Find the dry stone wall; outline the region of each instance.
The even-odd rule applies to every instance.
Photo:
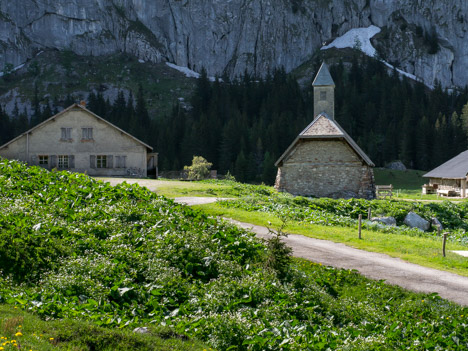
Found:
[[[359,157],[343,139],[328,140],[302,139],[298,143],[289,156],[285,158],[279,168],[275,186],[280,191],[285,191],[295,195],[322,197],[354,197],[371,198],[375,197],[372,168],[363,163]]]

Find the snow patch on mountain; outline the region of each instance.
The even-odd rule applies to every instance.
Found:
[[[376,49],[371,45],[370,39],[382,30],[379,27],[372,25],[366,28],[354,28],[350,30],[340,37],[336,38],[333,42],[328,45],[322,47],[321,50],[325,50],[333,47],[340,48],[355,48],[360,50],[369,56],[374,57],[376,53]]]
[[[11,72],[17,71],[18,70],[25,66],[25,63],[23,63],[17,66],[12,68]],[[0,77],[3,77],[5,73],[6,72],[0,72]]]
[[[180,72],[185,74],[186,77],[193,78],[200,78],[200,74],[197,72],[190,69],[186,67],[180,66],[167,62],[166,61],[166,65]],[[216,79],[215,77],[208,77],[209,80],[213,82],[217,80]]]
[[[354,28],[350,30],[343,35],[337,38],[327,45],[322,47],[321,50],[329,49],[333,47],[341,49],[344,48],[353,48],[361,51],[368,56],[376,58],[376,50],[373,46],[370,40],[372,38],[382,30],[374,24],[366,28]],[[390,69],[396,69],[398,73],[411,79],[422,82],[422,80],[414,75],[397,68],[385,61],[379,60]],[[430,88],[433,89],[433,86],[425,84]]]

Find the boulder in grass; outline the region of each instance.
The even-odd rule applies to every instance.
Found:
[[[371,218],[371,221],[374,222],[382,223],[382,224],[390,226],[396,226],[397,223],[395,218],[390,216],[388,217],[375,217]]]
[[[442,231],[443,227],[441,223],[436,217],[432,217],[431,222],[432,226],[437,229],[439,226]]]
[[[424,219],[420,216],[417,214],[413,212],[409,212],[405,218],[404,220],[404,224],[412,228],[417,228],[423,231],[425,231],[429,230],[430,226],[430,222]]]
[[[395,170],[399,170],[404,171],[407,169],[405,165],[399,160],[388,163],[385,167],[385,168]]]
[[[150,333],[149,329],[146,327],[138,327],[134,329],[133,332],[136,333],[142,334],[146,334]]]

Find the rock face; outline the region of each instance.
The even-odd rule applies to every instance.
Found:
[[[430,222],[429,222],[413,212],[409,212],[405,218],[404,220],[404,224],[412,228],[418,228],[421,230],[425,231],[429,230],[430,226]]]
[[[386,60],[396,63],[398,67],[421,78],[426,84],[433,85],[438,78],[444,87],[465,86],[468,80],[468,45],[466,45],[468,25],[468,3],[464,0],[430,0],[426,1],[394,0],[327,0],[296,1],[273,0],[235,0],[231,1],[173,0],[146,1],[140,0],[71,0],[67,1],[35,0],[0,0],[0,68],[7,62],[17,66],[45,49],[71,50],[83,55],[101,55],[118,52],[125,52],[153,62],[168,61],[197,70],[205,67],[210,75],[238,75],[246,71],[261,75],[276,67],[283,67],[290,71],[309,59],[323,43],[356,27],[366,27],[372,24],[382,27],[382,32],[372,41]]]

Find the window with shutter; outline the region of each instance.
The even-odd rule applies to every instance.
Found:
[[[61,169],[65,169],[69,168],[69,156],[67,155],[58,155],[58,168]]]
[[[96,158],[96,168],[107,168],[107,155],[97,155]]]
[[[75,157],[74,155],[70,155],[68,156],[69,162],[69,168],[75,168]]]
[[[61,140],[67,141],[71,141],[72,140],[71,136],[72,128],[66,127],[62,127],[61,130]]]
[[[82,127],[82,141],[91,140],[93,139],[93,128],[88,127],[84,127],[83,129]]]
[[[48,168],[49,164],[49,156],[47,155],[38,155],[36,159],[38,160],[36,161],[39,166],[46,168]]]

